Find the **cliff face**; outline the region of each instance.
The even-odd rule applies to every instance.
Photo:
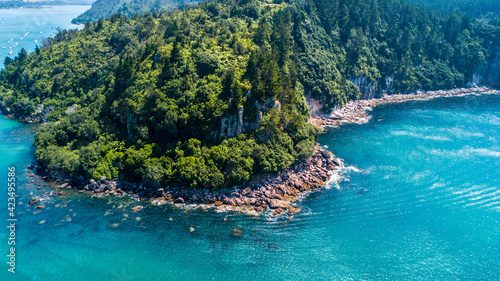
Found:
[[[237,115],[226,116],[221,118],[221,126],[220,139],[230,138],[231,137],[235,137],[242,133],[243,129],[243,120],[244,108],[245,107],[241,106],[238,111]]]
[[[386,76],[381,78],[376,81],[371,81],[364,76],[358,76],[349,79],[349,81],[358,87],[361,94],[361,99],[370,99],[374,98],[379,97],[383,94],[392,93],[393,90],[392,85],[394,80],[394,76]]]
[[[270,109],[275,108],[281,113],[281,103],[269,97],[264,103],[255,102],[256,116],[254,120],[250,120],[244,121],[244,114],[245,110],[244,105],[240,107],[236,115],[225,116],[221,118],[220,140],[224,139],[238,136],[242,133],[249,130],[254,130],[258,129],[260,125],[260,121],[262,120],[263,114],[267,113]]]
[[[474,78],[472,82],[478,85],[485,85],[497,88],[500,87],[500,49],[497,48],[492,54],[490,58],[486,64],[475,71]]]

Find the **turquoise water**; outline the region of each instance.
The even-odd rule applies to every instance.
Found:
[[[90,6],[69,6],[46,6],[39,8],[0,9],[0,69],[4,68],[3,63],[6,57],[15,58],[23,47],[29,53],[33,51],[36,45],[42,46],[44,38],[53,37],[57,32],[57,28],[66,29],[82,28],[81,27],[71,24],[71,20],[84,12],[90,8]]]
[[[498,280],[500,273],[500,95],[485,95],[411,102],[377,107],[372,113],[374,117],[367,125],[347,125],[321,136],[320,143],[328,146],[350,166],[343,171],[345,180],[336,187],[312,194],[301,202],[304,211],[291,218],[270,219],[250,217],[238,214],[219,214],[212,211],[196,210],[185,211],[167,206],[159,207],[141,203],[146,208],[135,213],[130,209],[140,204],[132,200],[111,198],[93,199],[69,192],[61,196],[52,196],[44,203],[46,208],[36,215],[28,205],[29,193],[40,194],[36,186],[27,184],[29,171],[25,168],[33,161],[32,127],[4,118],[0,118],[0,149],[2,153],[0,168],[0,182],[6,182],[6,167],[12,162],[19,170],[18,213],[16,276],[8,275],[6,263],[2,262],[0,280],[322,280]],[[7,253],[7,233],[2,230],[0,240],[4,260]],[[232,237],[231,232],[235,227],[243,231],[242,237]],[[0,202],[6,202],[6,190],[0,194]],[[5,204],[1,204],[0,213],[6,218]],[[53,188],[44,186],[41,190],[48,192]],[[66,207],[55,206],[65,203]]]

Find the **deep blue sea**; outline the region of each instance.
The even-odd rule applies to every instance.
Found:
[[[365,125],[346,125],[321,135],[319,141],[344,160],[347,166],[342,172],[344,179],[339,185],[312,194],[299,203],[303,211],[295,216],[276,219],[251,217],[235,213],[221,214],[208,210],[195,209],[186,211],[168,206],[160,207],[112,197],[97,199],[69,191],[62,195],[50,196],[42,203],[47,207],[34,215],[35,208],[27,206],[30,197],[55,190],[32,176],[28,167],[34,162],[33,136],[36,125],[25,124],[0,116],[0,199],[0,280],[267,280],[499,280],[500,269],[500,94],[489,95],[445,98],[380,106],[372,111],[373,119]],[[17,169],[16,275],[8,272],[8,253],[7,168],[13,166]],[[51,13],[42,19],[28,20],[28,26],[48,25],[46,32],[50,34],[51,24],[68,27],[69,21],[82,11],[73,11],[74,15],[69,16],[64,6],[61,17]],[[19,10],[0,10],[0,27],[13,21]],[[20,34],[0,38],[4,45],[12,37],[21,43]],[[242,237],[234,237],[231,229],[241,229]],[[140,204],[146,207],[137,213],[130,209]],[[27,46],[33,51],[33,37]]]
[[[70,29],[81,28],[81,26],[71,24],[71,20],[84,12],[90,8],[90,6],[74,6],[68,5],[66,6],[45,6],[38,8],[0,9],[0,69],[4,68],[4,61],[6,57],[15,58],[23,47],[29,53],[33,52],[36,45],[42,46],[43,42],[43,38],[51,37],[56,34],[58,28],[65,29]]]
[[[381,106],[374,109],[372,121],[363,125],[346,125],[320,136],[320,141],[349,165],[342,173],[345,179],[339,185],[310,195],[300,203],[304,211],[291,218],[270,219],[249,217],[239,214],[218,214],[213,211],[176,209],[168,206],[159,207],[141,203],[146,208],[136,213],[130,209],[140,204],[132,200],[112,198],[91,199],[86,196],[68,192],[62,196],[52,196],[43,204],[47,207],[36,214],[27,205],[31,193],[40,195],[37,184],[26,184],[31,178],[27,168],[33,161],[33,126],[0,117],[0,150],[2,154],[0,166],[0,182],[7,183],[7,166],[14,165],[18,171],[18,194],[16,242],[16,276],[8,274],[6,262],[2,262],[0,280],[320,280],[498,280],[500,271],[500,94],[446,98]],[[6,191],[3,187],[0,197],[3,224],[7,224]],[[3,226],[0,241],[4,261],[8,253],[6,232]],[[230,232],[235,228],[243,231],[242,237],[233,237]],[[49,193],[53,188],[45,186],[41,189]]]

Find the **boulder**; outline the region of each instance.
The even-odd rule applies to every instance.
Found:
[[[339,166],[343,165],[342,164],[342,163],[339,159],[335,158],[331,158],[332,161],[334,165]]]
[[[269,205],[269,206],[271,209],[286,208],[288,205],[285,201],[277,199],[272,199],[268,201]]]
[[[275,209],[274,213],[273,211],[273,216],[281,215],[283,213],[283,209],[281,208],[277,208],[279,209]]]
[[[232,229],[231,234],[234,237],[241,237],[243,235],[243,231],[239,229]]]
[[[231,198],[225,197],[222,202],[226,205],[234,205],[236,204],[233,198]]]
[[[131,209],[135,212],[139,211],[143,209],[143,206],[137,206],[135,207],[134,207]]]
[[[29,202],[29,205],[34,205],[39,203],[40,202],[40,198],[37,196],[33,197],[32,197]]]
[[[274,190],[271,193],[270,199],[271,198],[276,199],[280,199],[280,201],[283,197],[283,196],[279,194],[279,193]],[[282,191],[280,190],[279,190],[280,192]]]
[[[185,203],[185,201],[182,197],[178,197],[178,198],[174,200],[174,203],[178,203],[183,204]]]
[[[243,201],[239,198],[235,198],[234,200],[236,205],[241,206],[243,205]]]

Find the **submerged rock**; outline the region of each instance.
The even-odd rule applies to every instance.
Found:
[[[38,204],[40,202],[40,198],[37,196],[33,197],[32,197],[29,202],[30,207],[32,205]]]
[[[243,235],[243,231],[239,229],[232,229],[231,234],[234,237],[241,237]]]
[[[369,193],[370,190],[367,188],[359,188],[356,193],[359,195],[364,195],[368,193]]]
[[[131,209],[135,212],[139,211],[143,209],[143,206],[137,206],[135,207],[134,207]]]

